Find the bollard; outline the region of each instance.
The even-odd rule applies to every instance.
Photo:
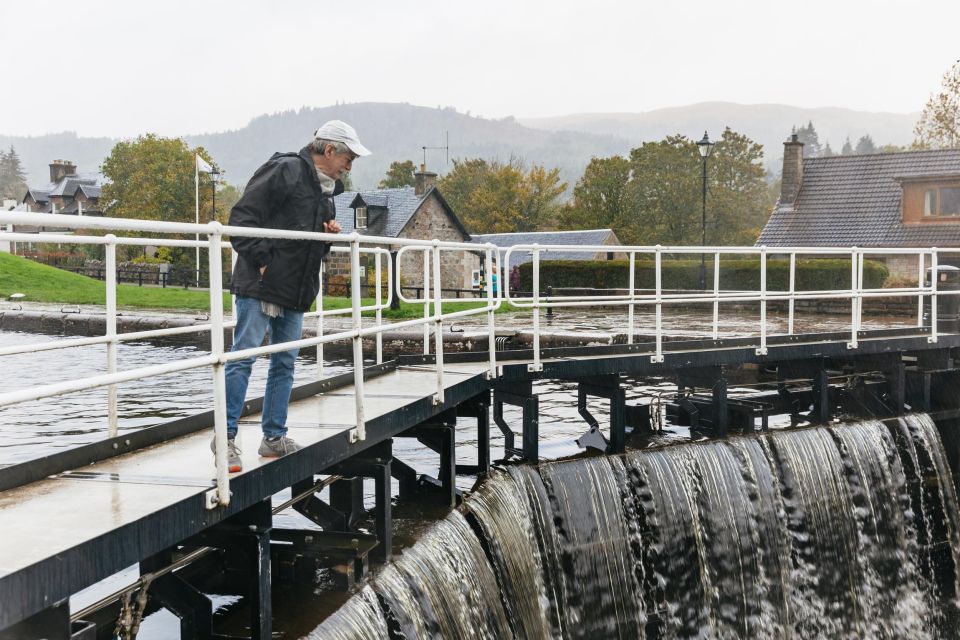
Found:
[[[549,303],[552,296],[553,292],[552,286],[547,286],[546,289],[547,302]],[[548,318],[553,318],[553,309],[552,305],[547,307],[546,316]]]

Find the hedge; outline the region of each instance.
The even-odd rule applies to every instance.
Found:
[[[599,261],[561,260],[547,260],[540,263],[540,286],[543,291],[548,285],[554,288],[588,288],[609,289],[629,287],[629,260]],[[795,289],[799,291],[847,289],[851,287],[851,267],[849,259],[797,259],[796,268]],[[721,259],[720,286],[722,290],[760,290],[760,263],[758,259]],[[661,262],[662,289],[699,289],[699,260],[665,260]],[[789,259],[767,260],[767,290],[787,290],[789,286]],[[888,275],[888,269],[880,262],[865,260],[863,270],[863,287],[868,288],[880,288]],[[638,259],[635,263],[635,286],[639,289],[655,289],[655,261]],[[520,291],[532,291],[532,261],[519,266]],[[713,277],[713,260],[707,261],[707,286],[712,289]]]

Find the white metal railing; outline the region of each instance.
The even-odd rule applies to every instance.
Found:
[[[423,327],[423,353],[430,354],[431,330],[434,343],[436,380],[435,403],[444,403],[444,324],[456,319],[485,313],[489,349],[488,378],[497,376],[495,313],[504,301],[517,310],[531,310],[533,353],[530,371],[542,371],[540,310],[562,307],[627,307],[627,343],[633,343],[639,307],[653,307],[654,345],[650,357],[653,362],[664,362],[663,305],[710,304],[713,338],[719,337],[721,303],[758,302],[760,310],[757,354],[765,354],[771,329],[767,314],[769,303],[787,303],[787,334],[794,334],[795,302],[807,300],[850,299],[850,349],[858,349],[865,297],[917,296],[917,327],[923,324],[924,299],[930,298],[929,341],[937,342],[937,295],[959,295],[960,291],[939,291],[938,267],[942,249],[813,248],[621,246],[613,249],[629,257],[628,291],[595,295],[551,293],[541,277],[541,259],[554,252],[607,253],[611,246],[517,245],[502,252],[491,244],[482,244],[230,227],[214,222],[204,225],[13,212],[0,214],[0,224],[33,225],[41,214],[46,227],[107,231],[106,235],[43,234],[43,242],[104,245],[106,254],[106,327],[104,335],[0,348],[0,355],[99,344],[107,345],[107,370],[105,374],[0,393],[0,406],[103,387],[108,389],[108,433],[114,437],[118,429],[116,384],[207,366],[213,374],[215,452],[217,488],[208,493],[208,507],[229,504],[229,482],[226,461],[225,363],[294,348],[317,347],[317,377],[323,377],[323,345],[337,341],[351,340],[356,402],[355,426],[349,434],[353,441],[365,439],[363,372],[363,339],[374,337],[377,363],[382,361],[383,331]],[[351,275],[359,275],[361,254],[373,258],[375,287],[370,302],[363,302],[360,277],[350,277],[350,307],[325,309],[322,289],[316,300],[316,311],[304,315],[316,319],[316,336],[238,351],[225,352],[223,331],[236,323],[223,315],[222,250],[232,250],[223,235],[329,241],[332,253],[349,255]],[[209,321],[198,325],[117,334],[117,304],[116,247],[148,245],[206,249],[210,270]],[[117,371],[117,344],[127,341],[209,331],[211,353],[170,363]],[[498,268],[500,287],[495,293],[490,276],[477,307],[444,312],[445,305],[460,299],[443,296],[444,258],[453,253],[479,256],[488,275]],[[892,289],[864,288],[864,260],[871,255],[917,255],[919,267],[917,286]],[[797,256],[831,256],[850,260],[850,288],[797,291]],[[703,291],[673,291],[662,288],[665,256],[709,254],[713,262],[712,287]],[[752,256],[759,260],[759,287],[753,291],[721,289],[721,258]],[[532,260],[532,291],[526,296],[510,290],[509,275],[504,268],[519,253],[529,253]],[[771,255],[790,258],[786,289],[769,289],[767,268]],[[395,294],[401,302],[423,306],[418,317],[386,323],[382,319]],[[653,260],[654,290],[638,290],[634,272],[639,259]],[[37,242],[37,234],[0,232],[0,241]],[[400,285],[404,279],[421,285],[421,297],[405,296]],[[328,331],[324,320],[336,316],[349,317],[349,325]],[[123,236],[124,232],[148,232],[156,236],[148,238]],[[393,260],[385,246],[400,247]],[[196,236],[202,240],[184,240],[170,235]],[[926,285],[926,263],[934,275]],[[373,320],[364,325],[364,314],[373,314]]]
[[[503,263],[510,266],[514,254],[527,255],[532,263],[532,291],[526,296],[510,291],[509,279],[505,279],[504,296],[510,306],[532,310],[533,340],[533,362],[527,366],[532,371],[542,370],[539,345],[540,310],[546,308],[570,307],[627,306],[627,341],[632,344],[635,327],[635,307],[650,306],[654,309],[655,352],[651,356],[651,362],[664,362],[663,305],[712,304],[712,335],[715,340],[719,334],[719,304],[726,302],[759,302],[759,345],[756,350],[758,355],[766,355],[770,329],[767,314],[770,302],[787,302],[787,335],[794,334],[795,302],[803,300],[849,299],[851,303],[849,349],[858,348],[863,312],[863,298],[916,296],[918,301],[917,326],[923,326],[923,298],[930,297],[929,342],[936,343],[938,338],[937,311],[937,295],[960,296],[960,290],[941,291],[938,287],[938,257],[943,254],[960,254],[957,249],[918,248],[756,247],[736,247],[561,245],[524,244],[512,246],[505,251]],[[594,255],[611,251],[628,256],[629,271],[627,293],[563,295],[552,293],[544,300],[540,295],[544,288],[540,272],[541,255],[559,252]],[[797,256],[833,257],[851,260],[850,288],[846,289],[796,290]],[[685,256],[710,255],[713,260],[712,286],[709,290],[669,292],[663,290],[663,272],[664,256]],[[864,261],[871,256],[917,256],[919,266],[917,287],[864,288]],[[756,291],[721,290],[721,256],[753,256],[759,259],[759,287]],[[789,258],[786,290],[768,289],[767,274],[770,255]],[[653,259],[654,289],[649,293],[639,293],[636,286],[635,271],[637,260],[642,258]],[[932,274],[929,285],[925,284],[925,259],[929,259]]]
[[[437,402],[443,402],[442,327],[447,319],[486,313],[491,327],[489,349],[494,351],[493,313],[501,303],[488,286],[486,301],[471,309],[442,313],[439,251],[486,252],[488,268],[493,245],[379,237],[233,227],[214,222],[204,225],[137,220],[5,212],[0,214],[0,224],[36,225],[38,215],[43,215],[43,226],[79,230],[103,230],[111,232],[148,232],[156,235],[150,238],[128,237],[111,233],[101,236],[62,234],[43,234],[43,242],[104,245],[106,254],[106,328],[104,336],[8,347],[0,350],[0,355],[96,344],[107,344],[107,374],[0,393],[0,406],[103,387],[108,389],[108,433],[115,437],[118,425],[116,384],[202,367],[210,367],[213,375],[216,488],[207,493],[207,506],[228,505],[230,499],[226,449],[227,445],[224,368],[227,362],[297,348],[318,346],[318,376],[322,374],[322,345],[334,341],[352,340],[355,395],[355,426],[350,433],[351,441],[365,440],[362,342],[365,337],[376,336],[378,361],[382,359],[382,331],[429,323],[434,325],[438,355],[436,364]],[[348,252],[352,275],[360,274],[360,253],[373,255],[376,284],[373,304],[363,305],[360,277],[351,277],[350,308],[339,310],[323,309],[322,293],[318,296],[317,310],[304,316],[318,318],[316,337],[237,351],[225,352],[223,330],[236,325],[223,316],[222,250],[231,246],[223,241],[223,235],[281,239],[299,239],[331,242],[333,252]],[[143,245],[201,248],[208,252],[210,276],[210,322],[200,325],[117,334],[116,327],[117,303],[116,246]],[[387,259],[385,300],[380,291],[383,274],[380,262],[387,251],[382,245],[416,247],[430,251],[434,259],[432,297],[428,288],[423,294],[426,309],[433,305],[434,313],[428,317],[383,324],[382,311],[389,306],[397,279]],[[116,345],[125,340],[151,338],[209,330],[211,347],[209,355],[117,372]],[[323,317],[350,313],[350,329],[323,333]],[[15,242],[37,242],[37,233],[0,232],[0,239]],[[187,240],[165,237],[172,234],[200,236],[207,240]],[[374,312],[374,326],[363,326],[364,312]],[[495,360],[491,358],[491,376],[495,373]]]

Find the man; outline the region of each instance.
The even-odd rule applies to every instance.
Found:
[[[360,142],[354,129],[343,121],[331,120],[317,130],[312,141],[298,153],[274,154],[251,178],[241,198],[232,209],[229,222],[231,226],[337,233],[342,229],[335,219],[334,197],[343,191],[342,175],[351,169],[353,160],[370,153]],[[232,237],[230,242],[239,255],[233,274],[231,291],[236,295],[236,325],[232,351],[259,347],[268,332],[271,344],[301,339],[303,313],[309,309],[319,291],[319,271],[322,259],[329,250],[329,244],[315,241]],[[271,354],[262,410],[261,426],[264,436],[257,453],[264,457],[280,457],[301,448],[287,434],[286,421],[297,349]],[[243,469],[235,439],[254,358],[228,362],[225,369],[226,387],[229,472],[234,473]]]

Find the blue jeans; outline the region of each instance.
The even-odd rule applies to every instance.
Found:
[[[269,332],[271,345],[302,338],[303,313],[284,309],[283,316],[274,318],[262,313],[260,300],[239,295],[236,300],[237,325],[234,331],[233,352],[262,346],[265,335]],[[288,406],[293,383],[294,365],[298,352],[297,348],[271,354],[263,403],[261,426],[265,437],[277,437],[285,435]],[[237,424],[243,409],[251,370],[256,358],[251,357],[246,359],[228,362],[225,369],[228,438],[236,437],[238,428]]]

